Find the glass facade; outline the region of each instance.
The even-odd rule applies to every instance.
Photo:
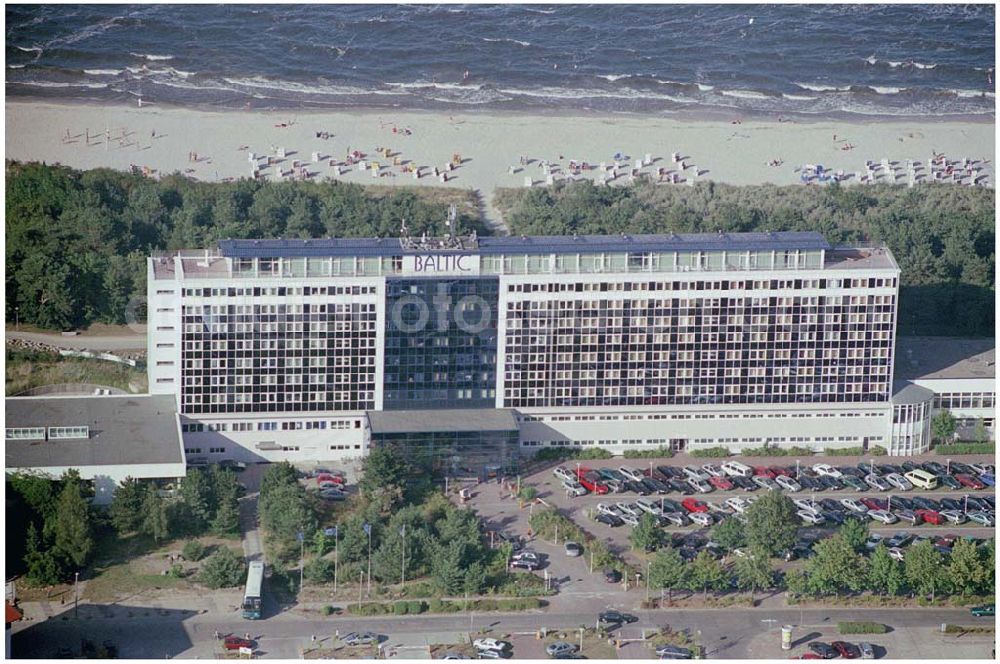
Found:
[[[198,296],[208,303],[198,305],[186,297],[183,311],[181,366],[181,412],[188,414],[223,413],[272,413],[339,410],[356,411],[375,407],[376,342],[377,317],[374,286],[341,287],[334,297],[334,288],[277,288],[215,289],[223,292],[207,294],[199,289],[186,289],[185,295]],[[271,292],[282,298],[283,304],[266,304],[261,298],[270,298]]]
[[[440,279],[388,279],[386,285],[386,319],[383,409],[488,408],[495,406],[497,345],[497,306],[499,282],[497,278]]]
[[[453,476],[472,475],[480,476],[485,470],[498,468],[508,473],[516,471],[519,446],[517,428],[509,431],[480,431],[373,434],[371,445],[375,447],[385,445],[394,447],[414,466],[428,473],[445,474]]]
[[[888,402],[894,334],[895,294],[874,294],[871,289],[895,288],[894,279],[848,279],[836,281],[837,292],[824,292],[830,280],[816,279],[805,284],[800,280],[653,282],[589,282],[509,285],[506,309],[504,359],[503,408],[708,404]]]

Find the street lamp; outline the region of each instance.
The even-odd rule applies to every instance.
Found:
[[[19,307],[15,307],[15,328],[19,330]]]
[[[74,573],[74,619],[78,619],[78,602],[79,598],[78,587],[79,572],[78,571]]]
[[[646,568],[647,572],[646,577],[646,600],[648,604],[650,597],[650,567],[651,561],[647,559],[647,563]]]

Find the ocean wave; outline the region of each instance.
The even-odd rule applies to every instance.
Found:
[[[152,61],[161,61],[172,60],[176,56],[170,55],[165,55],[145,54],[130,52],[130,55],[139,58]]]
[[[770,99],[770,96],[757,91],[747,90],[723,90],[719,93],[725,96],[749,99]]]
[[[610,82],[614,82],[616,81],[634,77],[630,74],[608,74],[606,75],[597,75],[598,78],[604,79]]]
[[[804,95],[795,95],[786,93],[782,93],[782,97],[789,100],[800,101],[814,101],[818,99],[817,97],[812,97]]]
[[[11,65],[7,65],[8,70],[9,69],[21,69],[25,67],[27,65],[23,64],[13,64]]]
[[[951,89],[948,91],[961,98],[975,98],[989,96],[993,96],[993,93],[988,91],[965,89]]]
[[[700,91],[710,91],[714,89],[714,86],[706,84],[698,83],[696,85]]]
[[[103,33],[109,29],[117,25],[127,17],[123,15],[109,18],[93,25],[87,26],[78,31],[66,36],[53,39],[45,44],[46,48],[73,44],[83,40]]]
[[[322,85],[306,84],[289,81],[267,79],[261,75],[248,78],[223,78],[223,82],[240,87],[261,89],[278,92],[287,92],[311,95],[354,95],[377,94],[392,94],[391,92],[359,88],[351,86]]]
[[[393,88],[412,89],[429,89],[452,90],[471,90],[476,91],[481,90],[486,86],[476,84],[448,83],[444,82],[418,81],[405,83],[389,82],[384,84]]]
[[[661,100],[684,104],[691,104],[698,103],[698,100],[659,93],[649,93],[632,89],[624,89],[612,92],[601,90],[570,88],[541,87],[524,89],[516,88],[502,88],[497,90],[505,95],[522,96],[562,100],[599,99],[638,100]]]
[[[35,46],[30,47],[16,46],[16,48],[24,52],[36,52],[41,53],[43,49],[41,47]]]
[[[811,84],[798,82],[794,82],[794,84],[801,88],[817,92],[829,92],[834,91],[845,92],[850,90],[852,86],[835,86],[820,84]]]
[[[922,69],[934,69],[938,64],[926,64],[918,62],[913,62],[912,64],[915,68]]]
[[[76,82],[40,81],[8,81],[8,83],[37,87],[50,88],[67,88],[78,87],[96,89],[108,88],[108,84],[104,83]]]
[[[116,76],[126,71],[122,69],[83,69],[84,73],[89,75],[104,76]]]
[[[483,37],[482,40],[488,42],[494,43],[499,42],[505,42],[517,44],[524,47],[528,47],[531,46],[531,43],[527,41],[510,38],[491,38]]]
[[[906,89],[906,88],[895,87],[891,86],[869,86],[867,87],[876,93],[886,95],[899,93]]]

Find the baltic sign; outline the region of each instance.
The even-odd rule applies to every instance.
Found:
[[[444,253],[440,254],[404,255],[403,274],[428,275],[464,275],[473,276],[479,274],[480,263],[479,256],[474,254]]]

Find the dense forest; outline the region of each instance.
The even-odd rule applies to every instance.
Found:
[[[145,295],[145,257],[155,250],[210,247],[221,238],[292,238],[396,235],[404,218],[411,232],[444,232],[449,203],[456,203],[463,228],[484,231],[479,224],[478,202],[472,192],[427,188],[369,187],[340,183],[265,183],[243,180],[231,183],[202,183],[176,174],[158,181],[136,174],[100,169],[81,172],[66,167],[8,162],[6,173],[6,321],[14,322],[16,309],[20,322],[54,330],[83,327],[95,322],[123,323],[129,299]]]
[[[894,254],[902,270],[898,331],[900,335],[963,336],[992,336],[994,332],[995,190],[932,184],[911,189],[900,186],[855,187],[733,186],[709,182],[695,187],[663,187],[647,184],[630,187],[598,187],[586,182],[549,188],[498,190],[496,200],[513,234],[716,232],[740,232],[760,230],[820,230],[831,243],[884,242]]]
[[[478,204],[474,192],[432,188],[369,187],[335,182],[262,183],[244,180],[230,183],[202,183],[175,174],[158,181],[134,174],[101,169],[82,172],[55,165],[6,163],[6,320],[14,321],[16,307],[20,322],[50,329],[80,328],[95,322],[122,323],[129,298],[145,294],[145,256],[154,250],[209,247],[222,238],[395,236],[404,217],[413,233],[443,231],[448,205],[456,202],[464,228],[487,232],[478,220]],[[938,185],[915,187],[871,187],[731,186],[709,182],[693,187],[595,187],[587,182],[543,188],[498,190],[496,201],[513,233],[535,234],[751,231],[756,230],[819,230],[833,243],[886,242],[903,270],[899,323],[899,334],[992,336],[994,327],[994,190]]]

